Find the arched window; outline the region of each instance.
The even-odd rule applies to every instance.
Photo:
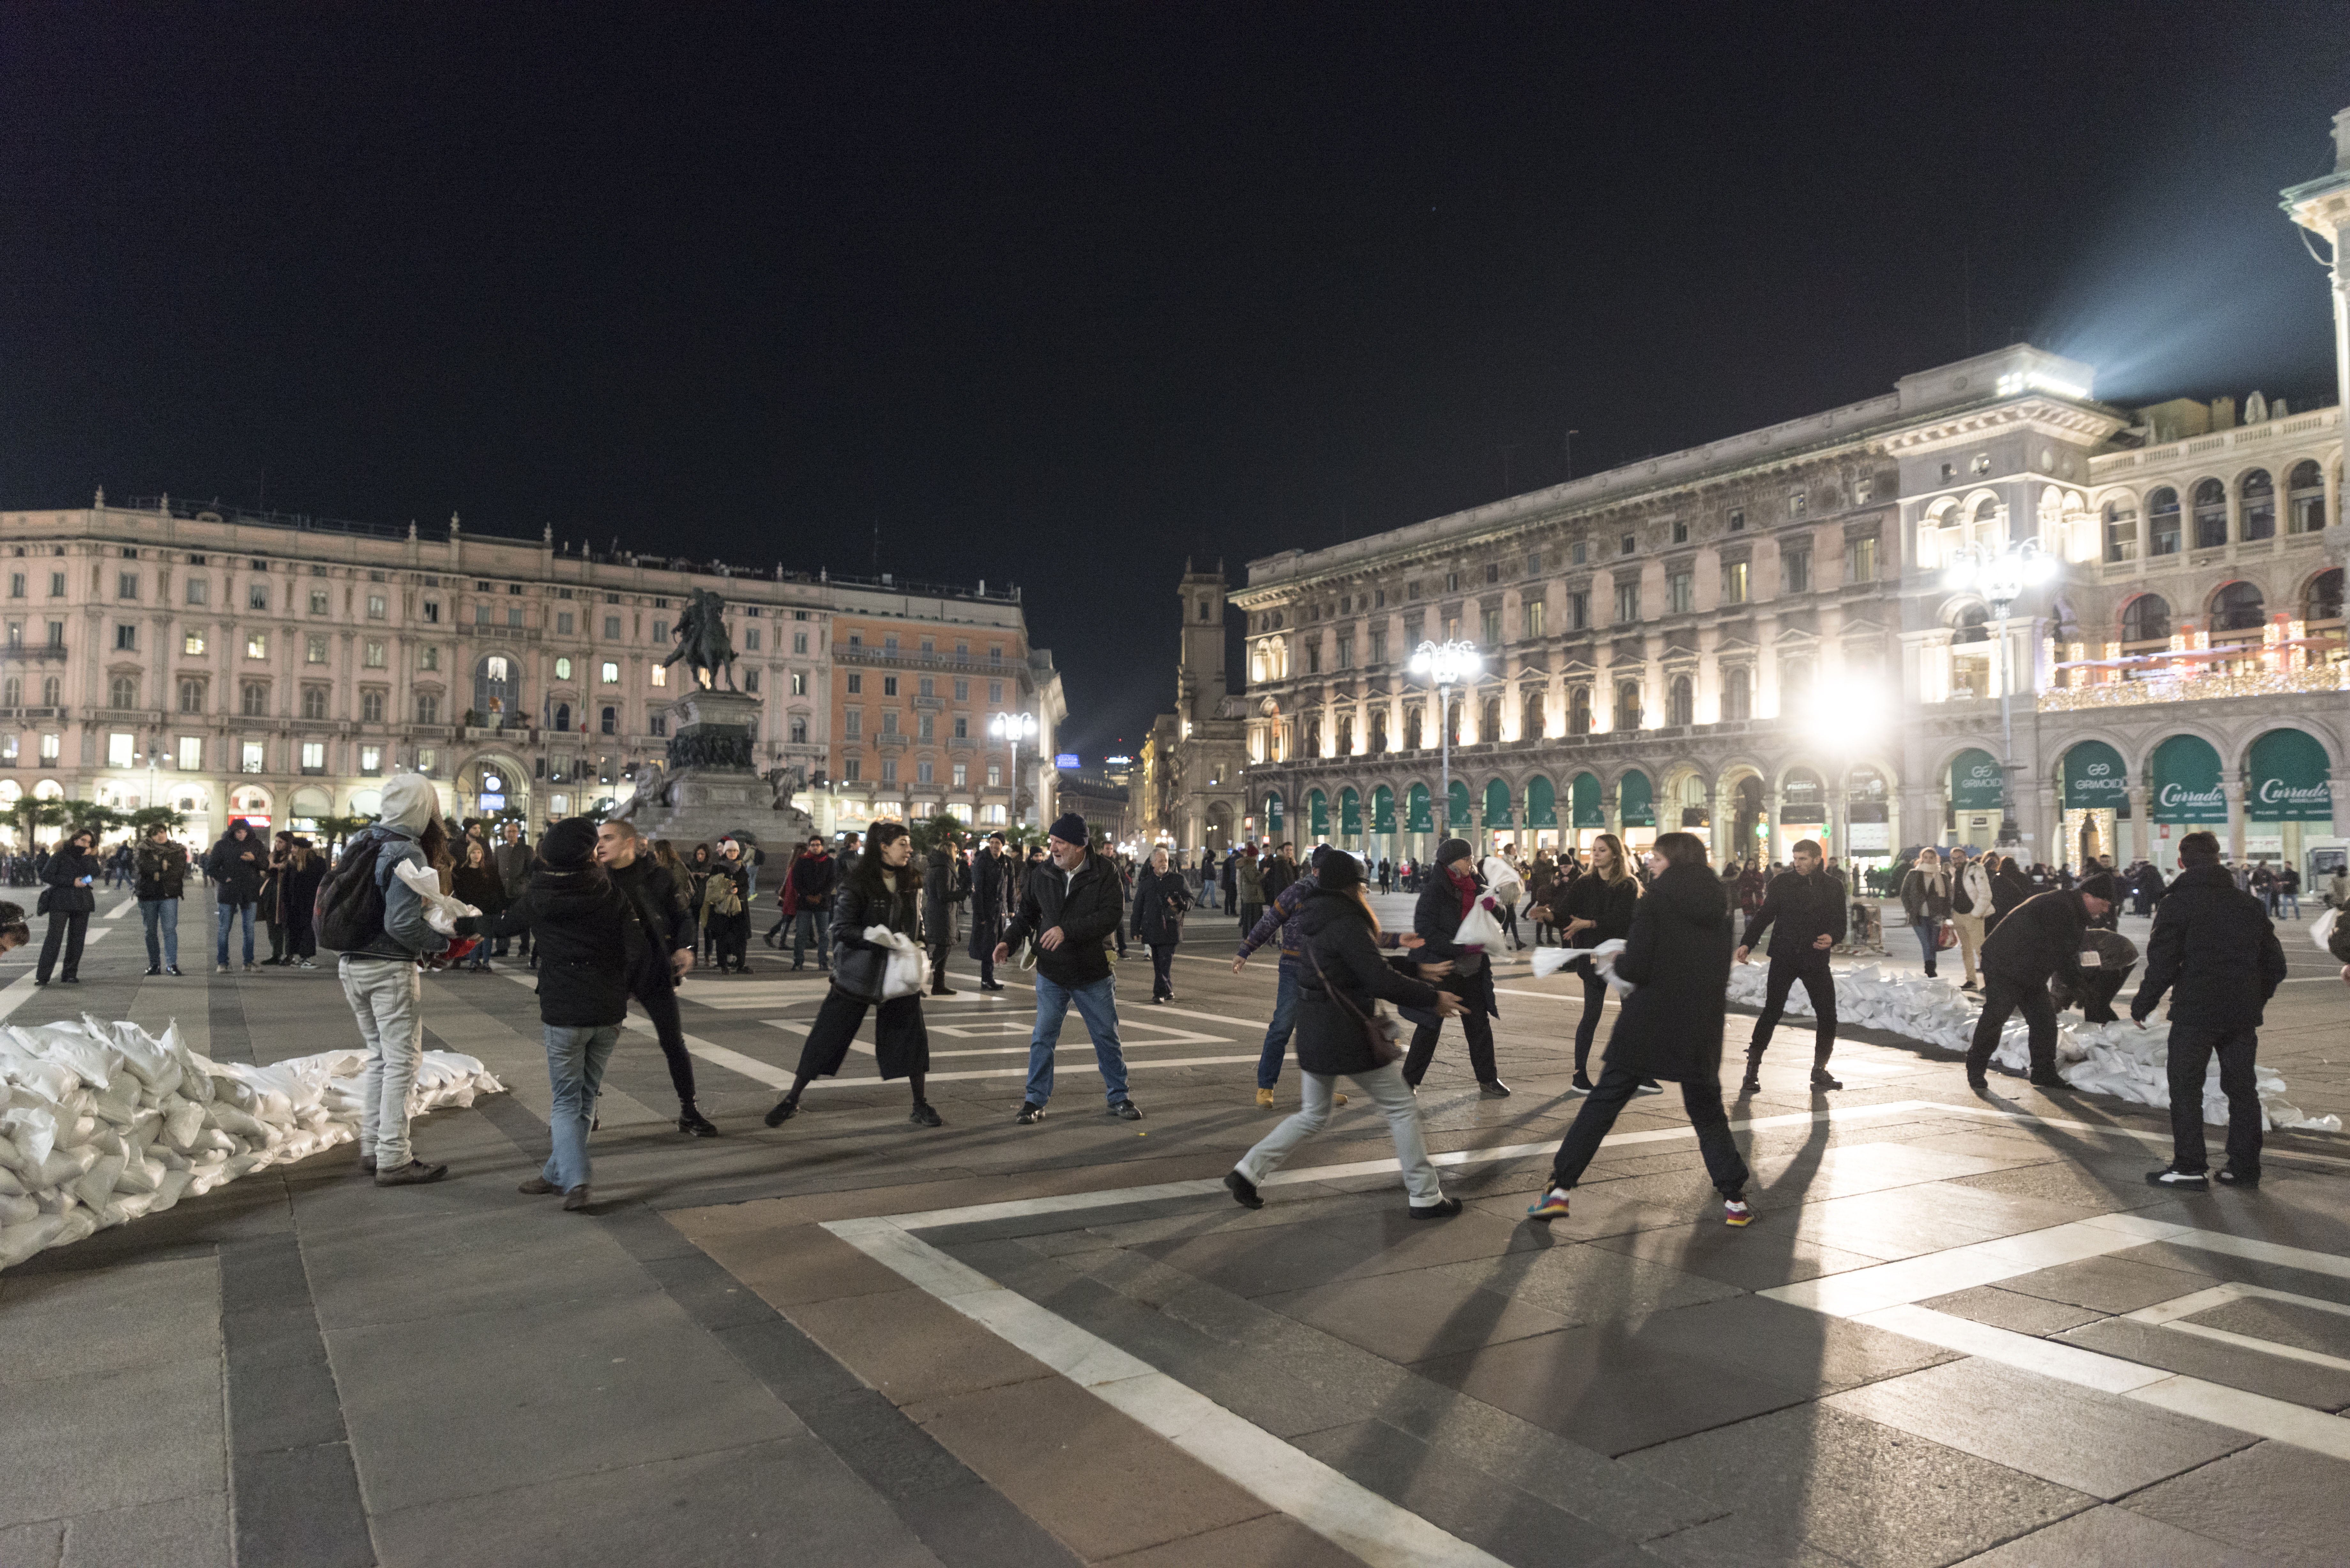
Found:
[[[599,723],[600,732],[607,735],[615,735],[619,733],[618,711],[617,707],[606,706],[600,710]]]
[[[2254,470],[2243,477],[2239,491],[2241,510],[2240,539],[2247,542],[2270,539],[2275,535],[2275,499],[2271,477],[2265,470]]]
[[[1451,704],[1449,719],[1450,744],[1456,746],[1461,745],[1463,730],[1466,702]]]
[[[24,680],[18,676],[9,676],[0,682],[0,707],[12,711],[23,706]]]
[[[2226,489],[2218,479],[2207,479],[2197,483],[2194,493],[2194,549],[2222,547],[2227,544],[2226,504]]]
[[[1953,626],[1952,645],[1963,645],[1989,641],[1989,634],[1986,628],[1989,618],[1987,608],[1977,604],[1960,613]]]
[[[1782,670],[1782,712],[1790,712],[1809,701],[1814,685],[1814,666],[1809,659],[1796,659],[1784,661]]]
[[[1593,723],[1592,692],[1590,687],[1578,685],[1571,689],[1569,701],[1568,732],[1573,735],[1586,735],[1591,732]]]
[[[2288,479],[2289,532],[2296,535],[2321,532],[2327,524],[2323,470],[2315,461],[2303,461],[2292,470]]]
[[[241,713],[248,717],[265,717],[268,711],[268,688],[265,682],[247,681],[243,684],[241,691]]]
[[[2138,551],[2138,520],[2136,505],[2122,502],[2106,504],[2104,512],[2105,561],[2124,562],[2137,558]]]
[[[1308,758],[1318,756],[1321,751],[1319,722],[1317,718],[1308,717],[1304,721],[1302,729],[1304,753]]]
[[[415,699],[416,722],[425,725],[438,725],[440,710],[440,697],[433,693],[419,693]]]
[[[1982,547],[1994,550],[2006,542],[2000,525],[2000,506],[1994,499],[1987,498],[1979,504],[1975,511],[1970,530],[1971,543]]]
[[[138,680],[135,675],[122,674],[112,677],[109,685],[109,706],[118,709],[129,709],[137,707]]]
[[[2319,573],[2310,583],[2303,597],[2303,619],[2308,622],[2338,621],[2343,618],[2345,575],[2342,568],[2336,567]]]
[[[1371,749],[1376,753],[1386,753],[1391,748],[1388,724],[1388,715],[1384,709],[1374,710],[1371,721]]]
[[[1724,721],[1745,721],[1752,717],[1752,672],[1742,665],[1724,670],[1722,676],[1721,716]]]
[[[2128,602],[2124,610],[2121,624],[2122,641],[2126,645],[2168,641],[2171,634],[2169,607],[2166,599],[2157,594],[2141,594]]]
[[[323,720],[328,717],[328,690],[321,686],[305,686],[301,694],[301,716],[306,720]]]
[[[790,721],[788,737],[791,743],[797,744],[806,744],[808,734],[808,722],[806,717],[795,716]]]
[[[1418,705],[1407,709],[1405,719],[1405,745],[1408,750],[1419,750],[1423,746],[1424,710]]]
[[[1341,717],[1337,723],[1337,753],[1342,756],[1354,754],[1355,726],[1352,717]]]
[[[2210,629],[2215,632],[2257,629],[2264,619],[2264,603],[2260,590],[2252,584],[2240,580],[2224,585],[2213,597],[2210,603]]]
[[[2168,487],[2155,491],[2148,498],[2147,508],[2149,529],[2148,556],[2158,556],[2178,553],[2181,547],[2181,512],[2179,499],[2176,491]]]
[[[1498,699],[1490,699],[1483,704],[1479,741],[1489,743],[1501,740],[1502,704]]]
[[[1675,676],[1669,686],[1668,725],[1683,726],[1692,724],[1694,709],[1692,683],[1687,676]]]
[[[61,682],[59,677],[52,675],[43,678],[41,691],[41,705],[53,710],[60,705],[61,694]]]
[[[553,728],[559,732],[568,732],[570,728],[571,711],[568,703],[558,703],[555,708],[553,719]]]
[[[1544,695],[1538,690],[1525,693],[1522,723],[1521,739],[1538,740],[1544,738],[1546,728]]]
[[[183,713],[201,713],[205,710],[206,682],[201,679],[184,677],[179,683],[179,711]]]
[[[1641,690],[1638,681],[1626,680],[1618,683],[1616,693],[1616,709],[1614,728],[1618,731],[1633,731],[1640,728],[1643,717]]]

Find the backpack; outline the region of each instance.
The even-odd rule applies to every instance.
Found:
[[[314,905],[314,929],[317,945],[332,951],[358,951],[385,933],[386,897],[376,874],[379,853],[386,836],[370,830],[348,842],[342,858],[321,882]]]

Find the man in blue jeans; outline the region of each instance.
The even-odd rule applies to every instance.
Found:
[[[165,972],[178,977],[176,924],[190,860],[185,847],[170,837],[168,828],[161,823],[154,825],[134,855],[134,892],[140,907],[149,960],[146,974],[151,977]]]
[[[1318,890],[1318,870],[1328,846],[1315,847],[1311,856],[1313,870],[1287,883],[1242,941],[1232,965],[1235,975],[1241,973],[1252,954],[1280,933],[1280,950],[1277,992],[1273,1017],[1263,1041],[1257,1075],[1256,1104],[1263,1109],[1274,1105],[1274,1092],[1294,1032],[1295,1012],[1299,1002],[1303,940],[1301,912],[1305,899]],[[1415,934],[1381,933],[1382,947],[1417,947],[1421,940]],[[1346,1096],[1334,1093],[1333,1104],[1346,1104]]]
[[[228,830],[209,853],[204,867],[214,884],[218,918],[217,971],[229,973],[231,932],[241,911],[244,929],[243,965],[245,971],[254,971],[254,913],[267,860],[267,847],[243,817],[234,819]]]
[[[1048,834],[1049,861],[1035,866],[1026,877],[1018,910],[993,954],[993,963],[1003,964],[1017,947],[1033,938],[1038,950],[1036,974],[1037,1008],[1026,1096],[1016,1121],[1026,1127],[1043,1119],[1054,1084],[1054,1058],[1062,1024],[1072,1003],[1077,1008],[1095,1046],[1109,1113],[1129,1122],[1143,1118],[1128,1094],[1108,951],[1124,915],[1124,882],[1111,861],[1090,851],[1085,819],[1069,813],[1055,822]]]

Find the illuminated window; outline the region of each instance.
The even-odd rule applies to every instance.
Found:
[[[268,655],[268,639],[266,632],[255,632],[249,634],[246,646],[246,658],[264,660]]]
[[[619,666],[617,661],[606,660],[600,663],[600,680],[604,684],[618,684],[619,678]]]
[[[554,663],[556,678],[562,680],[570,680],[573,673],[573,661],[567,657],[558,657]]]

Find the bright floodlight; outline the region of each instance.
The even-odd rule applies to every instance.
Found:
[[[2030,587],[2044,584],[2055,576],[2058,562],[2033,538],[2011,543],[1994,551],[1979,546],[1967,548],[1949,566],[1944,576],[1952,588],[1975,588],[1992,607],[1994,614],[2003,618],[2007,609]]]
[[[1023,712],[1017,713],[999,712],[989,721],[989,732],[993,736],[1016,740],[1032,737],[1035,733],[1036,724],[1033,714]]]
[[[1448,640],[1442,643],[1424,640],[1416,649],[1408,668],[1411,672],[1430,677],[1438,686],[1448,686],[1471,680],[1482,671],[1482,657],[1475,644],[1463,640]]]

